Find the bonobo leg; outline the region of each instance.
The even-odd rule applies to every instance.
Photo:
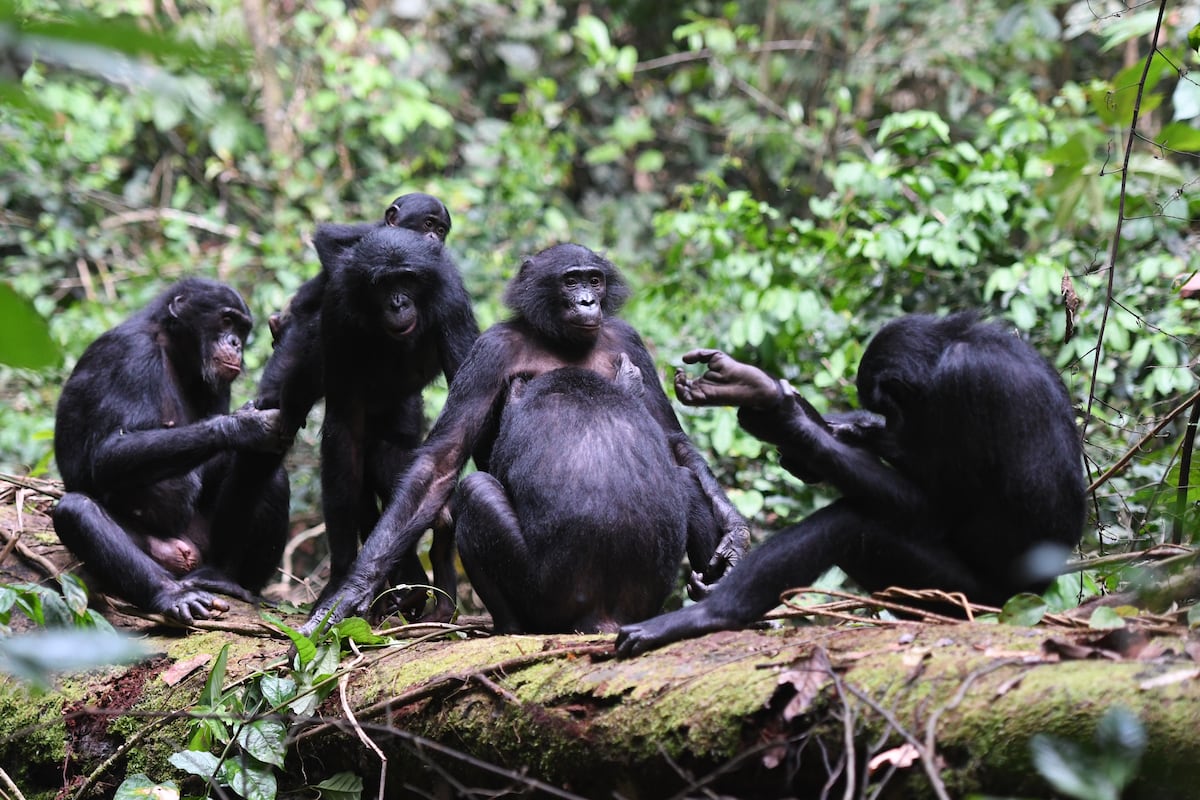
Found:
[[[617,641],[618,655],[632,656],[669,643],[713,631],[737,628],[751,623],[778,604],[780,595],[789,588],[811,585],[828,567],[838,565],[867,590],[874,591],[893,585],[921,588],[932,586],[976,595],[981,585],[969,568],[948,550],[935,543],[917,540],[915,530],[893,520],[876,518],[844,498],[808,516],[800,523],[782,530],[753,550],[715,587],[706,599],[693,605],[640,623],[622,627]]]
[[[228,609],[228,604],[201,588],[177,580],[136,543],[150,538],[142,535],[133,536],[94,499],[82,493],[72,492],[62,497],[52,513],[55,529],[63,543],[87,565],[90,573],[102,577],[112,587],[119,587],[122,596],[139,607],[187,623],[197,619],[206,619]]]
[[[456,520],[456,539],[461,560],[472,585],[491,614],[496,632],[518,632],[525,629],[523,609],[518,607],[519,599],[510,594],[510,590],[528,596],[538,596],[530,561],[530,555],[517,518],[502,485],[489,473],[475,472],[461,480],[453,502]]]
[[[210,514],[210,554],[208,561],[214,570],[250,592],[257,593],[276,573],[288,535],[290,486],[286,471],[282,465],[283,454],[251,452],[238,452],[229,459],[218,458],[205,468],[204,480],[219,480],[213,473],[225,466],[214,506]],[[227,591],[210,582],[209,587],[219,591]],[[234,596],[243,597],[239,592],[226,592]],[[197,575],[194,580],[203,581],[205,576]]]

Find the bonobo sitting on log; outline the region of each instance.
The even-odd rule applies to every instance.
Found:
[[[982,323],[970,312],[943,317],[911,315],[884,325],[865,351],[855,380],[863,411],[823,418],[786,384],[717,350],[697,350],[684,355],[684,362],[707,364],[707,371],[695,380],[680,372],[675,381],[678,398],[686,404],[740,406],[739,421],[748,432],[779,447],[782,465],[806,482],[829,481],[843,497],[775,535],[753,551],[701,603],[620,629],[617,652],[628,657],[680,639],[748,624],[776,605],[784,590],[808,584],[836,564],[868,591],[894,586],[961,592],[980,604],[1001,605],[1014,593],[1044,591],[1081,535],[1086,508],[1081,446],[1071,403],[1060,377],[1030,346],[996,324]]]

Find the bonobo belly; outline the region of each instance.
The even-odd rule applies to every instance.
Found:
[[[178,536],[189,532],[196,524],[196,512],[201,490],[201,480],[197,470],[186,475],[162,480],[150,486],[110,493],[102,499],[102,503],[118,521],[144,535],[163,537]]]

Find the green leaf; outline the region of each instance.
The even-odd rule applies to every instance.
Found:
[[[383,645],[388,644],[392,641],[389,637],[377,635],[363,617],[348,617],[335,625],[334,629],[343,641],[348,639],[362,645]]]
[[[352,772],[340,772],[312,787],[320,792],[323,800],[360,800],[363,792],[363,783],[361,778]]]
[[[1200,24],[1190,29],[1187,36],[1188,46],[1194,50],[1200,50]]]
[[[50,337],[48,323],[33,307],[30,303],[6,283],[0,283],[0,362],[14,367],[37,370],[53,367],[61,363],[62,357],[58,346]]]
[[[1187,616],[1187,622],[1189,629],[1195,629],[1200,626],[1200,604],[1195,604],[1188,609]]]
[[[1031,739],[1030,746],[1034,763],[1039,772],[1056,790],[1079,800],[1099,800],[1103,795],[1097,794],[1097,787],[1086,777],[1090,770],[1090,764],[1084,751],[1077,744],[1041,734],[1037,734]]]
[[[282,708],[295,697],[297,688],[296,683],[293,679],[276,675],[268,674],[261,677],[258,682],[259,688],[267,702],[274,709]]]
[[[286,729],[281,722],[271,719],[257,719],[241,727],[236,736],[237,742],[252,756],[262,762],[282,768],[287,751],[286,740]]]
[[[1119,629],[1125,627],[1125,621],[1113,608],[1101,606],[1095,609],[1090,618],[1089,617],[1089,628],[1103,630],[1112,629]]]
[[[217,774],[221,763],[217,756],[207,752],[187,750],[174,753],[168,759],[169,763],[183,771],[208,779]]]
[[[268,613],[262,613],[263,618],[272,625],[288,636],[297,652],[299,667],[303,668],[316,656],[316,645],[312,638],[306,636],[295,629],[289,626],[280,619]],[[324,620],[318,628],[318,632],[324,628]]]
[[[1049,609],[1048,605],[1040,596],[1029,593],[1023,593],[1015,596],[1005,603],[999,616],[999,621],[1004,624],[1020,626],[1032,626],[1040,622]]]
[[[149,798],[153,800],[177,800],[180,796],[177,784],[172,781],[168,781],[161,783],[151,780],[145,774],[139,773],[127,777],[116,790],[113,800],[139,800],[143,798]]]
[[[224,683],[228,656],[229,645],[225,644],[214,661],[208,678],[203,689],[198,703],[215,709],[219,706],[222,694],[222,687]]]
[[[58,579],[61,586],[66,604],[73,614],[78,618],[83,616],[87,613],[88,597],[86,588],[78,577],[70,573],[61,573]]]
[[[85,629],[35,631],[0,639],[0,670],[41,687],[47,686],[47,676],[53,673],[81,671],[101,666],[130,663],[145,658],[148,652],[142,643],[124,635]]]
[[[247,800],[276,800],[277,790],[277,783],[273,772],[269,766],[258,763],[252,757],[229,758],[221,764],[222,776],[231,788]]]

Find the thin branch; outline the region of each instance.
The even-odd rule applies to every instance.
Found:
[[[1114,295],[1117,256],[1119,251],[1127,198],[1129,170],[1139,118],[1141,105],[1146,86],[1151,63],[1158,52],[1157,44],[1161,30],[1166,6],[1166,0],[1160,0],[1157,20],[1151,38],[1151,52],[1147,55],[1141,77],[1138,83],[1121,171],[1121,183],[1117,219],[1110,246],[1106,293],[1089,387],[1088,401],[1080,433],[1085,440],[1092,413],[1099,376],[1101,355],[1104,349],[1103,342]]]

